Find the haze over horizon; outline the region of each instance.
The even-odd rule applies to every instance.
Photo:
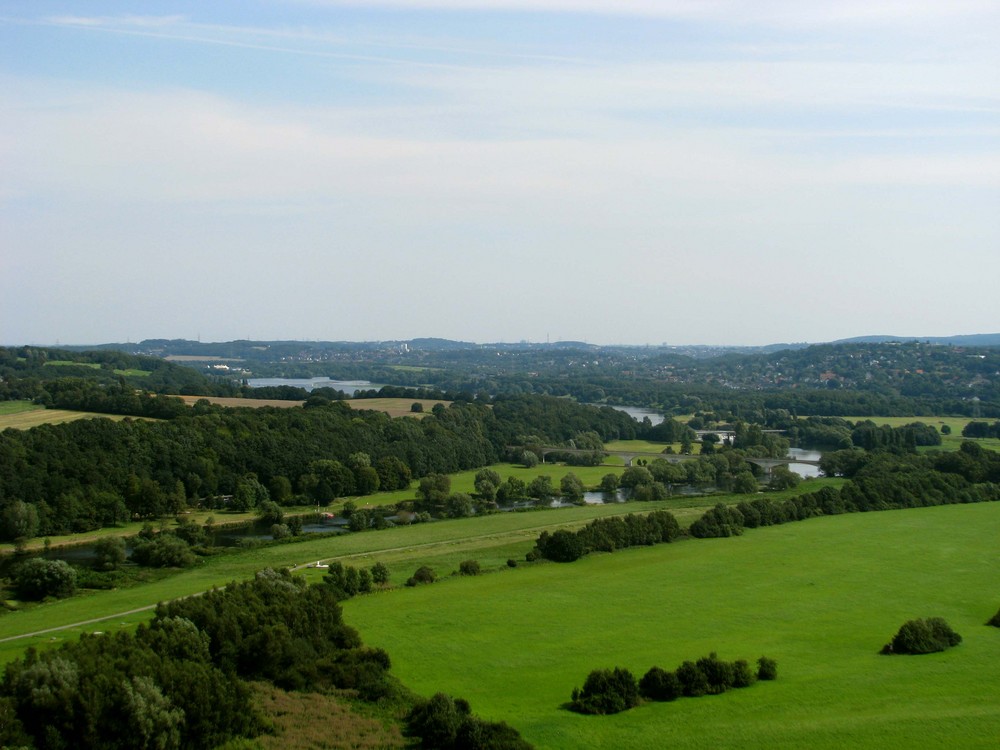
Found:
[[[888,331],[891,335],[929,337],[997,330],[1000,317],[1000,56],[1000,4],[987,1],[690,3],[685,0],[305,0],[143,2],[130,14],[113,1],[0,0],[0,342],[7,344],[93,344],[158,338],[365,341],[434,337],[479,342],[574,340],[603,344],[742,345],[830,341]]]

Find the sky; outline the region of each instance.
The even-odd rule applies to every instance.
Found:
[[[153,338],[370,341],[436,337],[478,342],[577,340],[598,344],[762,344],[827,341],[862,335],[939,336],[1000,331],[1000,4],[994,0],[268,0],[165,2],[0,0],[0,345],[92,344]]]

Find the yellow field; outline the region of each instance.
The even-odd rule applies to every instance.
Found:
[[[410,416],[420,418],[426,415],[437,404],[443,404],[446,408],[453,402],[447,401],[424,399],[394,398],[375,398],[371,399],[359,399],[346,401],[352,408],[358,410],[373,410],[385,412],[392,417]],[[419,403],[423,406],[424,412],[410,412],[412,403]]]
[[[346,404],[357,410],[367,410],[382,411],[393,417],[408,416],[421,417],[430,412],[435,405],[440,403],[447,407],[452,402],[426,399],[392,398],[373,398],[369,399],[346,400]],[[187,396],[180,396],[188,405],[192,405],[203,398],[211,403],[228,407],[239,407],[256,408],[270,406],[281,408],[301,407],[304,401],[283,400]],[[421,403],[424,409],[422,413],[415,413],[410,411],[412,403]]]
[[[56,409],[45,409],[40,407],[32,410],[9,414],[0,414],[0,430],[9,428],[20,429],[29,429],[44,424],[59,424],[87,418],[106,418],[118,421],[127,418],[123,416]]]

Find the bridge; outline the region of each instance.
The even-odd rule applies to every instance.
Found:
[[[677,463],[698,457],[690,454],[660,453],[641,451],[600,450],[606,456],[619,456],[623,458],[626,467],[632,466],[634,459],[639,458],[663,459],[672,463]],[[770,477],[772,470],[777,466],[788,466],[792,464],[805,464],[819,467],[819,461],[788,456],[780,458],[770,458],[744,457],[746,461],[759,466],[764,469],[765,477]],[[539,446],[533,449],[537,452],[540,460],[544,463],[546,455],[553,453],[579,455],[592,455],[594,450],[564,448],[555,446]],[[508,446],[516,449],[524,446]]]

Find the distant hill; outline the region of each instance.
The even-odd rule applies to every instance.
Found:
[[[909,337],[882,335],[872,335],[849,338],[831,342],[836,344],[849,343],[879,343],[902,342],[921,342],[940,345],[982,347],[995,347],[1000,346],[1000,332],[991,334],[979,334],[959,335],[943,337]]]

